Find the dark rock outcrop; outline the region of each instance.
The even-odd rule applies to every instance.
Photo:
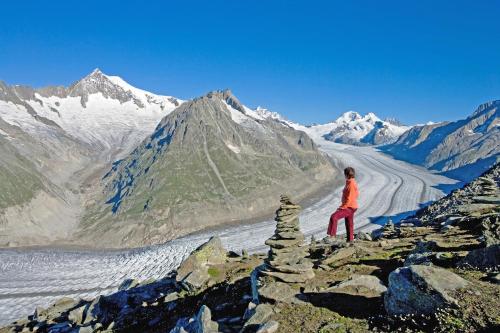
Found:
[[[487,247],[474,250],[470,251],[468,255],[460,261],[459,266],[474,269],[500,271],[500,245],[496,245],[492,245]]]
[[[388,313],[392,315],[403,314],[433,314],[437,309],[447,305],[454,305],[457,301],[453,298],[453,293],[467,287],[470,284],[465,280],[457,275],[445,269],[430,266],[412,265],[411,266],[399,268],[390,274],[388,290],[384,298],[385,308]]]
[[[227,251],[223,246],[219,237],[213,237],[206,243],[205,243],[192,252],[181,264],[177,270],[176,281],[181,284],[183,288],[189,291],[197,290],[208,285],[210,280],[209,267],[211,266],[223,264],[227,258]]]
[[[498,217],[500,213],[500,204],[495,204],[500,198],[500,163],[499,162],[479,177],[475,179],[462,188],[453,191],[445,197],[438,200],[426,207],[417,211],[415,215],[405,220],[410,220],[417,219],[426,225],[438,225],[450,218],[461,218],[466,224],[468,220],[480,218],[484,216],[485,218]]]
[[[212,321],[210,309],[207,306],[203,305],[195,316],[191,318],[187,319],[180,319],[177,324],[169,333],[219,333],[219,327],[218,322]]]

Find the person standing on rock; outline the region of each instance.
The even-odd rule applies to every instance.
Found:
[[[351,167],[344,168],[344,173],[346,180],[346,184],[343,190],[341,206],[331,215],[327,233],[331,237],[336,237],[338,220],[344,218],[345,220],[347,239],[351,243],[354,239],[354,214],[358,207],[357,198],[359,194],[357,184],[355,180],[355,170]]]

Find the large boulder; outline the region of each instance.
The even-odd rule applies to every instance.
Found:
[[[356,253],[356,248],[354,247],[347,247],[343,248],[340,248],[334,251],[334,252],[321,262],[323,265],[327,265],[337,263],[342,261],[348,258],[353,258]]]
[[[469,204],[464,204],[457,207],[457,211],[462,215],[476,217],[478,217],[484,214],[490,213],[496,211],[494,210],[499,208],[497,204],[487,203],[471,203]]]
[[[219,237],[215,236],[192,252],[181,264],[177,270],[176,281],[182,285],[185,289],[192,290],[200,289],[208,283],[211,277],[209,273],[209,267],[225,263],[227,258],[227,252],[222,243]]]
[[[468,253],[466,257],[462,259],[459,263],[460,266],[463,267],[482,270],[500,270],[500,245],[498,244],[482,248],[473,250]]]
[[[484,217],[481,224],[482,234],[484,238],[485,245],[487,246],[500,245],[500,214],[491,214],[488,216]]]
[[[353,275],[353,276],[337,285],[331,289],[338,291],[345,291],[352,294],[352,293],[362,295],[380,296],[387,291],[386,287],[378,277],[371,275]]]
[[[388,313],[392,315],[405,314],[433,314],[437,309],[447,305],[453,305],[457,303],[452,294],[461,289],[466,288],[469,284],[466,280],[447,270],[431,266],[417,265],[410,265],[412,266],[398,268],[389,275],[389,286],[384,298],[385,308]]]
[[[259,288],[259,296],[261,300],[273,302],[291,302],[296,295],[300,293],[299,289],[293,287],[291,284],[277,281],[266,284]]]
[[[56,321],[59,317],[67,315],[69,312],[78,307],[83,303],[81,300],[76,300],[68,297],[64,297],[59,299],[54,303],[45,309],[41,308],[37,308],[35,311],[34,318],[38,321],[43,321],[52,322]]]
[[[257,307],[252,310],[252,314],[248,320],[246,321],[242,330],[244,332],[248,331],[248,329],[257,328],[269,321],[270,317],[275,313],[272,305],[265,303],[257,305]]]
[[[86,313],[88,307],[87,304],[83,304],[83,305],[72,310],[68,313],[68,320],[78,325],[82,324],[85,318],[85,311]]]
[[[211,313],[210,309],[206,305],[202,305],[196,316],[189,319],[180,319],[177,323],[175,327],[169,333],[219,333],[218,323],[211,320]]]

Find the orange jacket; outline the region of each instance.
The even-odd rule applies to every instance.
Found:
[[[343,190],[342,199],[342,203],[340,207],[342,209],[348,208],[352,208],[357,209],[358,207],[357,198],[359,194],[357,184],[354,178],[350,178],[346,180],[346,184]]]

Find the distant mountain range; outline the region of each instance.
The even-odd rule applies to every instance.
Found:
[[[83,143],[111,151],[131,149],[147,135],[151,133],[161,118],[180,105],[182,101],[170,96],[159,96],[133,87],[118,77],[104,75],[100,70],[96,69],[92,73],[68,87],[49,87],[38,89],[20,85],[8,86],[0,81],[0,117],[5,121],[20,128],[29,133],[39,135],[44,132],[51,131],[55,128],[62,129],[66,134]]]
[[[400,135],[412,127],[404,125],[395,119],[390,119],[382,120],[372,113],[369,113],[363,116],[356,112],[352,111],[346,112],[334,121],[324,124],[317,124],[305,126],[288,120],[280,114],[259,107],[254,111],[264,118],[276,120],[298,130],[304,131],[309,134],[316,137],[321,137],[334,142],[355,145],[376,145],[387,144],[396,141]]]
[[[371,112],[364,116],[352,111],[346,112],[333,122],[308,126],[287,122],[290,126],[303,131],[316,140],[321,137],[334,142],[355,145],[377,145],[380,150],[401,160],[421,165],[433,170],[444,172],[447,176],[465,181],[469,181],[488,169],[500,159],[500,122],[499,115],[500,99],[480,105],[471,115],[465,119],[452,122],[429,123],[425,125],[406,126],[394,119],[381,120]]]
[[[103,177],[103,190],[82,221],[82,229],[78,234],[78,241],[124,246],[161,242],[193,231],[227,222],[258,217],[275,210],[275,199],[281,193],[290,192],[300,199],[312,194],[333,181],[335,172],[329,161],[319,153],[311,139],[305,134],[263,115],[261,110],[254,111],[242,105],[229,90],[213,92],[185,103],[161,120],[154,132],[145,139],[130,155],[114,163],[113,168]]]
[[[211,92],[204,96],[187,101],[170,96],[157,95],[134,87],[119,77],[106,75],[98,69],[68,87],[47,87],[38,89],[0,82],[0,246],[43,245],[52,243],[93,245],[110,247],[135,246],[159,242],[210,226],[257,218],[272,211],[275,196],[282,192],[293,192],[296,198],[308,197],[329,185],[336,171],[313,141],[325,139],[344,144],[374,145],[393,156],[465,179],[483,171],[499,156],[499,141],[498,101],[484,104],[470,117],[461,121],[420,126],[406,126],[393,119],[382,120],[371,113],[363,116],[351,110],[329,124],[306,126],[289,121],[281,115],[261,107],[252,109],[245,106],[228,90]]]
[[[109,247],[134,246],[161,241],[212,225],[254,218],[270,212],[272,206],[269,199],[282,192],[293,191],[301,197],[310,195],[327,185],[335,171],[330,162],[321,154],[308,136],[273,118],[278,115],[261,108],[252,110],[242,105],[229,91],[215,92],[188,102],[169,96],[161,96],[133,87],[117,76],[107,76],[98,69],[68,87],[48,87],[39,89],[0,82],[0,246],[41,245],[55,242]]]
[[[86,205],[88,191],[112,161],[127,154],[148,135],[152,132],[161,119],[183,102],[170,96],[160,96],[134,88],[118,77],[105,75],[97,69],[87,76],[68,87],[47,87],[39,89],[17,85],[10,86],[0,81],[0,178],[0,244],[14,246],[18,245],[43,244],[58,240],[68,239],[77,227]]]
[[[358,112],[350,111],[345,113],[333,122],[323,125],[311,126],[311,131],[326,131],[324,137],[328,140],[339,143],[358,145],[376,145],[385,144],[396,141],[398,137],[412,127],[406,126],[394,120],[388,120],[384,121],[378,118],[375,114],[371,113],[361,116]]]
[[[400,136],[396,142],[383,148],[383,151],[393,155],[397,158],[413,163],[422,165],[433,170],[444,171],[447,175],[464,180],[469,180],[478,176],[498,160],[500,152],[500,100],[480,105],[472,115],[465,119],[452,122],[445,122],[414,127]]]

